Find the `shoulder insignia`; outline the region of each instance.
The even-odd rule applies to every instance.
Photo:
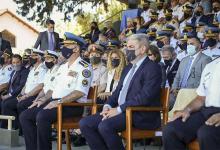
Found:
[[[91,71],[87,69],[84,69],[82,72],[83,77],[87,78],[91,77]]]
[[[82,60],[78,62],[80,63],[78,64],[80,64],[84,67],[87,68],[89,65],[86,61]]]
[[[82,84],[85,88],[86,87],[88,86],[88,81],[89,80],[86,79],[82,80]]]

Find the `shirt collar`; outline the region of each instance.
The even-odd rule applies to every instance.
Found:
[[[140,68],[139,67],[143,62],[146,58],[147,56],[146,55],[136,63],[136,68]]]

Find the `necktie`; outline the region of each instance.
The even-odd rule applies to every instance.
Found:
[[[130,73],[127,79],[126,83],[123,87],[121,91],[120,96],[118,100],[118,102],[119,106],[123,104],[124,104],[127,94],[130,83],[132,79],[133,75],[135,71],[136,65],[134,64],[131,69],[130,72]]]
[[[16,73],[16,71],[15,71],[11,79],[11,81],[9,89],[9,93],[12,93],[13,91],[12,86]]]
[[[47,49],[52,50],[54,50],[54,46],[53,37],[53,32],[49,32],[49,48]]]
[[[193,61],[193,57],[190,57],[190,59],[185,69],[183,79],[182,77],[181,86],[179,87],[184,88],[186,88],[187,84],[187,81],[190,74],[191,68],[190,70]]]

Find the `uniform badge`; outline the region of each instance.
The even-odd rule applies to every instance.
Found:
[[[87,70],[89,69],[84,69],[82,72],[83,77],[88,78],[91,76],[91,71]]]
[[[36,76],[40,73],[38,72],[37,72],[33,75]]]
[[[85,87],[89,86],[88,85],[88,81],[89,80],[85,79],[82,81],[82,85]]]
[[[50,81],[53,81],[55,78],[56,77],[52,77]]]
[[[69,75],[67,76],[76,77],[78,73],[75,71],[71,71],[67,74]]]

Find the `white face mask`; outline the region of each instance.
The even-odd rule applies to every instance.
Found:
[[[197,50],[196,52],[196,46],[192,45],[187,45],[187,53],[192,56],[195,54],[196,54]]]
[[[200,39],[204,39],[204,33],[202,32],[197,32],[197,37]]]

